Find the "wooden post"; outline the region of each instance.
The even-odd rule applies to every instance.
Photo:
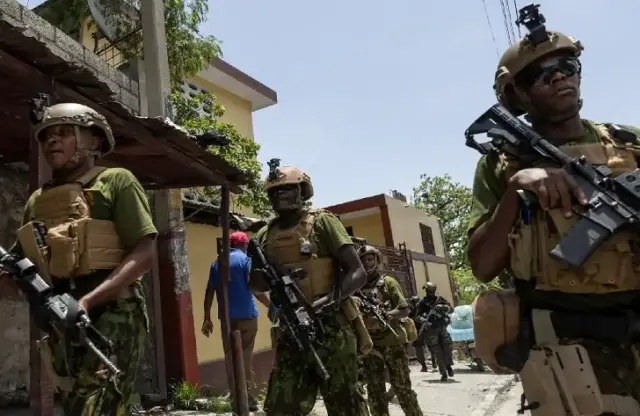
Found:
[[[228,187],[223,186],[221,190],[221,198],[219,220],[222,231],[222,249],[218,257],[218,267],[221,290],[218,296],[220,306],[223,348],[225,352],[225,364],[228,386],[235,400],[235,412],[241,416],[249,416],[246,381],[244,375],[244,366],[239,333],[232,336],[230,329],[228,290],[229,277],[230,233],[229,211],[230,205],[230,193]]]
[[[54,407],[53,392],[53,387],[50,379],[44,368],[40,353],[35,343],[43,336],[31,318],[30,320],[30,342],[29,346],[30,350],[30,388],[29,392],[31,413],[35,416],[52,416]],[[38,143],[32,136],[30,142],[29,185],[30,193],[34,192],[38,189],[51,178],[51,171],[49,167],[45,162]]]

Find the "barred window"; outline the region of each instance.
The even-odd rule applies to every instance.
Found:
[[[433,233],[431,227],[430,227],[421,223],[419,225],[423,246],[423,250],[425,254],[435,255],[435,249],[433,237]]]

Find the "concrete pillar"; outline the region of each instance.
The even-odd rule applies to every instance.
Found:
[[[189,280],[189,273],[181,197],[181,190],[164,190],[155,192],[153,200],[155,215],[154,220],[159,232],[157,247],[161,296],[163,304],[162,318],[163,322],[166,374],[169,381],[185,380],[194,384],[199,381],[199,372]],[[169,105],[170,83],[164,17],[164,4],[160,1],[143,1],[141,7],[145,63],[145,85],[148,113],[150,117],[169,117]]]

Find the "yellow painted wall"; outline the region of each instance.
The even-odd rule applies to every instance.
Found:
[[[368,243],[376,245],[386,245],[385,243],[384,232],[382,226],[381,216],[380,211],[369,215],[356,218],[342,220],[345,227],[349,226],[353,227],[353,233],[355,237],[363,238],[367,240]]]
[[[454,301],[453,294],[450,281],[448,275],[448,270],[447,265],[443,264],[430,262],[426,262],[428,270],[428,275],[431,282],[437,284],[438,288],[438,294],[444,297],[453,305]]]
[[[250,102],[224,90],[205,79],[200,76],[194,76],[188,81],[214,94],[218,99],[219,103],[223,105],[226,110],[222,120],[234,125],[239,133],[252,139],[254,138],[252,119],[252,107]],[[96,26],[93,24],[91,19],[86,19],[82,24],[80,32],[80,43],[92,52],[94,49],[95,42],[92,36],[96,31]],[[120,52],[115,48],[110,48],[101,56],[112,66],[117,67],[124,63],[124,58]],[[104,48],[110,43],[105,39],[98,41],[98,51]]]
[[[424,292],[423,292],[422,288],[427,281],[429,281],[427,273],[428,273],[424,262],[420,260],[413,260],[414,276],[416,285],[417,295],[420,296],[424,296]]]
[[[221,236],[221,228],[188,222],[186,222],[186,236],[190,274],[189,278],[191,290],[193,310],[192,310],[196,335],[198,363],[205,363],[224,358],[221,337],[221,328],[218,317],[216,300],[212,307],[212,319],[214,323],[214,333],[207,339],[200,331],[204,316],[203,311],[204,297],[211,263],[217,258],[216,239]],[[270,333],[269,334],[270,322],[267,316],[267,309],[256,300],[259,310],[258,332],[254,351],[259,351],[271,348]]]
[[[428,215],[423,211],[409,206],[404,202],[385,195],[393,238],[396,245],[404,242],[409,250],[423,254],[424,250],[419,224],[423,224],[431,227],[436,257],[445,257],[445,250],[437,217]],[[438,285],[438,293],[453,303],[453,290],[450,283],[447,265],[438,263],[417,261],[414,260],[414,271],[416,282],[416,286],[420,295],[424,295],[422,287],[426,281],[430,281]]]
[[[222,121],[235,125],[238,132],[242,135],[253,139],[252,107],[250,102],[226,91],[198,75],[189,79],[189,83],[192,83],[203,89],[213,94],[217,97],[219,103],[226,109]]]
[[[391,224],[393,239],[396,244],[405,242],[408,249],[418,252],[424,252],[419,225],[421,223],[432,228],[435,251],[435,255],[442,257],[446,256],[437,217],[428,215],[423,211],[409,206],[405,203],[399,200],[385,196]]]

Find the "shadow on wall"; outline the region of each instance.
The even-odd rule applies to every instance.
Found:
[[[8,298],[0,291],[0,348],[0,408],[12,404],[23,405],[29,402],[28,392],[29,386],[29,319],[28,306],[23,299]],[[14,243],[16,233],[22,221],[23,211],[28,195],[28,167],[24,164],[0,164],[0,244],[7,249]]]

